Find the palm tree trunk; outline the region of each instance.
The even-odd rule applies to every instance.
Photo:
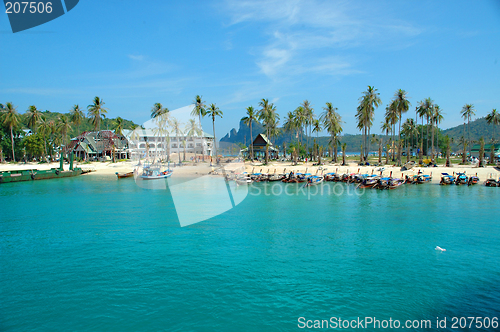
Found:
[[[11,125],[10,130],[11,137],[12,151],[12,159],[15,163],[16,160],[15,159],[14,142],[13,132],[13,128]]]
[[[399,124],[399,134],[398,151],[398,164],[401,165],[401,156],[402,152],[401,137],[401,117],[400,115]]]
[[[215,118],[213,115],[213,126],[214,140],[214,144],[215,158],[217,164],[217,146],[216,142],[215,127]]]
[[[251,159],[253,162],[253,144],[252,129],[252,122],[250,119],[250,135],[251,141],[250,145],[251,149]]]

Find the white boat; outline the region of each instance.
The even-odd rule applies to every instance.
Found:
[[[323,182],[324,178],[323,176],[318,176],[314,175],[307,178],[307,182],[305,186],[310,186],[317,185]]]
[[[161,165],[157,165],[151,164],[153,165],[146,165],[143,167],[143,171],[141,175],[139,177],[144,180],[148,180],[163,179],[170,177],[172,175],[173,171],[169,169],[161,171]]]
[[[253,181],[249,175],[245,173],[244,174],[238,175],[235,180],[238,185],[247,185],[253,182]]]

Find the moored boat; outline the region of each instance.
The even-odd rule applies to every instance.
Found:
[[[134,176],[134,172],[132,171],[133,172],[120,173],[116,172],[115,174],[116,174],[118,179],[132,177]]]
[[[457,176],[455,182],[456,185],[467,184],[468,182],[468,178],[465,174],[465,172],[463,173],[457,173]]]
[[[449,185],[454,183],[455,181],[455,176],[447,173],[442,173],[442,176],[440,181],[440,185]]]

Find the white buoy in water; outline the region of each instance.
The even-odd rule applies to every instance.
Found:
[[[444,251],[445,251],[447,250],[438,246],[436,246],[435,250]]]

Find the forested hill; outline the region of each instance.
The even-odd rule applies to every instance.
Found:
[[[484,118],[480,118],[470,122],[470,130],[471,140],[477,142],[482,136],[488,143],[494,135],[494,126],[488,124]],[[240,120],[239,129],[233,129],[220,140],[222,142],[241,144],[248,146],[250,143],[250,128]],[[345,134],[339,139],[343,143],[347,143],[347,152],[358,152],[362,143],[362,134],[355,135]],[[440,136],[448,135],[453,141],[452,148],[456,148],[457,143],[464,134],[463,124],[446,130],[440,129]],[[289,133],[285,133],[281,130],[283,134],[277,137],[271,138],[275,145],[282,146],[285,141],[287,143],[296,140],[295,136]],[[252,123],[252,137],[254,138],[260,133],[266,132],[260,123]],[[313,133],[310,143],[315,139],[319,144],[324,146],[328,145],[330,137],[323,136],[318,138]],[[497,126],[495,136],[498,140],[500,136],[500,126]],[[372,145],[371,150],[376,150],[376,143]],[[384,134],[382,139],[386,139]],[[301,140],[305,142],[305,138]]]

